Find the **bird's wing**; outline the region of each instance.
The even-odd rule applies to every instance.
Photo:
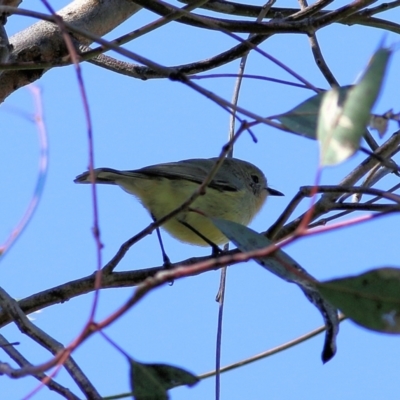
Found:
[[[170,179],[184,179],[201,184],[211,170],[218,158],[213,159],[192,159],[168,163],[145,167],[137,170],[129,171],[124,171],[125,174],[134,173],[157,177],[160,176]],[[224,191],[237,191],[241,187],[240,182],[236,182],[236,176],[234,180],[230,175],[229,181],[225,178],[227,166],[225,162],[218,171],[211,182],[208,186],[217,190]]]

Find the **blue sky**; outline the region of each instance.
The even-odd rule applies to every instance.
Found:
[[[51,69],[36,85],[41,89],[50,149],[49,171],[45,189],[38,209],[26,230],[3,260],[1,272],[2,287],[16,298],[23,298],[39,291],[91,274],[96,269],[96,251],[91,229],[93,222],[90,188],[73,184],[74,177],[88,168],[88,153],[86,124],[74,68]],[[227,140],[228,114],[204,97],[179,83],[162,80],[139,81],[84,63],[82,68],[94,129],[95,166],[122,169],[133,169],[157,163],[199,157],[216,157]],[[399,337],[372,333],[347,321],[341,324],[336,357],[324,366],[320,359],[324,339],[321,335],[292,349],[222,375],[221,399],[359,399],[394,398],[399,389],[398,373],[400,354]],[[215,300],[220,273],[214,271],[157,288],[105,332],[138,361],[174,364],[199,375],[214,368],[218,306]],[[320,315],[295,286],[279,280],[252,261],[229,268],[223,329],[222,366],[240,360],[295,338],[322,324]],[[398,266],[399,215],[391,215],[369,223],[302,239],[283,249],[310,273],[320,280],[359,273],[377,266]],[[246,133],[238,142],[234,154],[259,166],[265,173],[271,186],[285,193],[285,197],[271,198],[251,226],[253,230],[263,231],[277,218],[300,186],[313,184],[318,164],[318,146],[315,142],[265,126],[254,127],[259,143],[254,144]],[[0,238],[5,241],[29,203],[37,176],[38,148],[35,125],[16,113],[16,109],[32,115],[34,107],[29,89],[21,89],[8,98],[0,110],[3,144],[0,150],[3,186]],[[175,65],[209,57],[233,45],[234,41],[220,33],[203,31],[174,23],[133,42],[126,47],[161,64]],[[323,53],[337,80],[343,85],[353,83],[383,38],[383,31],[355,26],[334,25],[317,33]],[[113,256],[121,244],[152,221],[139,203],[117,187],[98,186],[98,195],[103,264]],[[74,357],[104,396],[129,391],[128,366],[123,356],[96,334],[75,351]],[[312,95],[310,91],[266,82],[245,80],[240,97],[240,105],[264,116],[285,112]],[[77,336],[89,316],[93,295],[89,294],[46,309],[35,316],[35,323],[66,345]],[[313,61],[307,37],[300,35],[284,35],[267,40],[261,47],[317,86],[328,87]],[[116,270],[132,270],[161,265],[161,259],[155,234],[134,245]],[[394,53],[382,94],[375,108],[378,114],[392,108],[398,113],[399,55]],[[33,363],[42,363],[51,356],[10,325],[1,330],[8,340],[22,342],[18,349]],[[106,317],[121,306],[134,289],[107,289],[101,292],[98,318]],[[172,400],[210,399],[214,397],[214,381],[211,377],[191,389],[179,388],[169,391]],[[175,261],[208,254],[210,250],[183,244],[164,234],[164,242],[170,258]],[[37,386],[36,380],[28,378],[14,381],[2,377],[2,397],[19,400]],[[246,72],[284,79],[293,79],[255,52],[249,58]],[[361,154],[344,163],[323,171],[322,184],[336,184],[365,158]],[[232,94],[234,79],[223,78],[196,81],[229,101]],[[141,11],[107,37],[113,38],[137,28],[156,18],[150,12]],[[10,17],[6,28],[11,34],[32,23],[31,18]],[[56,378],[75,392],[80,393],[65,372],[60,372]],[[398,178],[389,176],[376,186],[383,189],[396,184]],[[214,72],[237,73],[237,61]],[[36,397],[45,400],[58,397],[44,388]],[[380,15],[398,22],[400,15],[397,10]],[[297,7],[297,2],[285,1],[276,6]],[[385,38],[388,44],[399,42],[393,33]],[[304,211],[308,204],[307,199],[297,212]],[[346,3],[336,1],[331,7],[336,8]],[[397,128],[392,123],[389,133]]]

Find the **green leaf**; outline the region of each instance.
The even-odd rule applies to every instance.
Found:
[[[330,360],[334,355],[336,351],[336,339],[339,328],[339,322],[336,308],[334,307],[322,297],[315,284],[316,280],[301,267],[298,263],[282,250],[279,249],[269,255],[255,258],[256,262],[265,268],[270,272],[287,281],[298,285],[310,302],[315,305],[320,312],[324,320],[326,328],[325,341],[322,353],[322,359],[324,363]],[[219,230],[243,252],[266,248],[274,243],[267,238],[244,226],[234,222],[216,218],[211,218],[212,221]]]
[[[140,363],[129,358],[130,368],[130,381],[133,395],[136,400],[166,400],[169,398],[167,390],[180,385],[187,385],[191,386],[197,383],[199,379],[192,374],[180,368],[164,364],[150,364]]]
[[[243,225],[227,220],[216,218],[210,218],[217,228],[243,252],[265,248],[275,243],[264,236]],[[310,285],[310,281],[314,281],[312,277],[306,273],[304,269],[300,267],[298,263],[282,250],[278,249],[270,255],[262,257],[257,257],[255,261],[274,274],[283,279],[290,282],[301,282],[305,285]]]
[[[370,62],[359,83],[348,90],[343,101],[339,90],[335,88],[325,93],[323,97],[318,118],[317,135],[321,149],[321,165],[325,166],[337,164],[345,160],[355,153],[359,147],[361,139],[370,120],[371,110],[379,94],[383,81],[389,59],[392,51],[386,48],[380,48],[375,53]]]
[[[386,267],[369,271],[361,275],[332,280],[320,283],[318,287],[322,295],[331,303],[343,311],[345,315],[358,324],[366,328],[380,332],[391,333],[400,333],[400,268]]]
[[[317,139],[317,125],[319,112],[323,98],[326,92],[322,92],[308,99],[286,113],[274,117],[279,120],[284,126],[293,131],[293,132],[311,139]],[[346,86],[338,88],[339,94],[339,100],[343,100],[346,94],[352,86]]]

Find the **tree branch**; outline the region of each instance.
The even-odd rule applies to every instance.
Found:
[[[75,0],[57,13],[66,23],[101,36],[109,32],[119,25],[140,9],[138,5],[128,0],[104,0],[100,2],[96,0]],[[49,63],[61,59],[68,54],[62,35],[56,24],[45,21],[40,21],[11,37],[10,42],[13,48],[9,58],[12,63],[26,62]],[[4,72],[0,77],[0,101],[4,101],[4,99],[16,90],[40,78],[47,70],[40,69],[24,71],[19,70]],[[74,38],[87,45],[92,42],[86,37],[75,34]],[[12,12],[12,7],[0,6],[0,12]]]
[[[64,350],[64,346],[38,327],[33,324],[26,316],[26,315],[20,307],[18,302],[13,299],[4,289],[0,288],[0,299],[1,309],[8,314],[9,318],[16,323],[21,332],[27,335],[36,342],[49,351],[54,355],[63,350]],[[64,363],[65,368],[81,390],[89,399],[101,399],[100,395],[92,384],[72,358],[70,356]],[[40,367],[26,366],[19,370],[14,372],[13,377],[20,377],[43,372]]]

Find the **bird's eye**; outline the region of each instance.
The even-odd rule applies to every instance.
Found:
[[[251,175],[251,177],[254,183],[259,183],[259,177],[256,175]]]

